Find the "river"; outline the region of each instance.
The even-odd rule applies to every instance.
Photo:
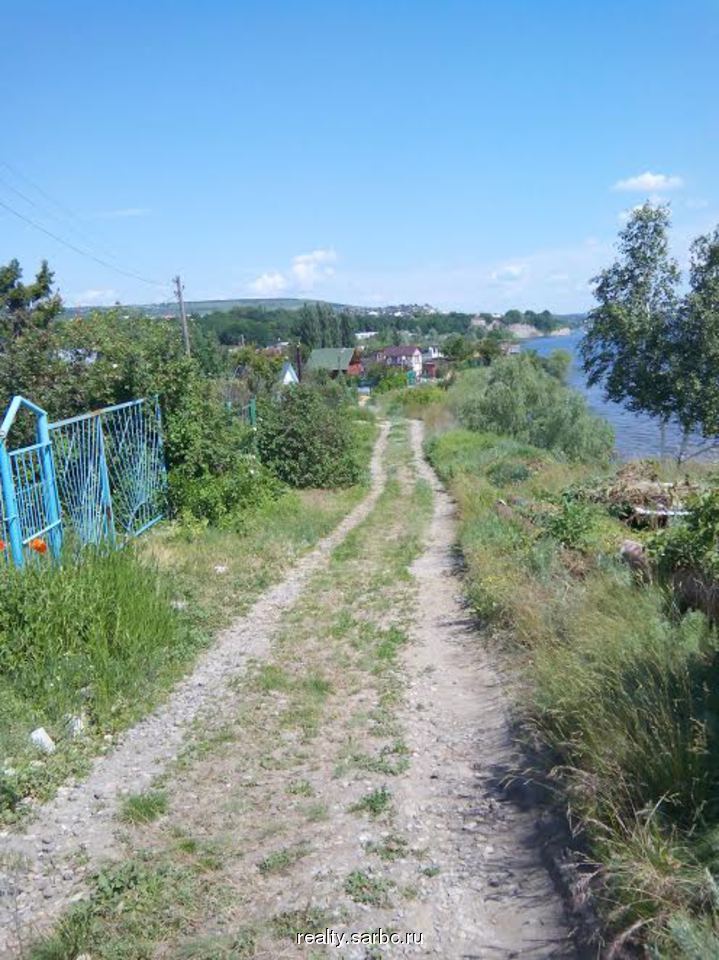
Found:
[[[531,349],[544,356],[559,348],[571,354],[572,362],[567,383],[584,394],[591,410],[610,422],[615,431],[617,455],[622,459],[660,456],[660,437],[658,421],[645,415],[631,412],[622,406],[604,399],[601,388],[588,386],[581,364],[578,349],[583,332],[577,329],[566,335],[535,338],[522,341],[522,349]],[[681,440],[681,432],[677,426],[667,425],[665,450],[667,457],[677,453]],[[701,437],[692,437],[691,442],[701,445]]]

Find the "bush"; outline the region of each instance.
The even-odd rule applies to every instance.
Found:
[[[549,534],[564,546],[574,549],[583,550],[590,544],[597,522],[597,511],[592,505],[576,500],[566,498],[561,501],[560,509],[555,513],[548,515],[546,523]]]
[[[497,360],[491,367],[471,370],[462,374],[449,392],[449,405],[462,425],[477,431],[490,431],[508,436],[554,452],[574,461],[606,460],[611,454],[614,434],[606,422],[590,413],[583,398],[579,393],[564,386],[558,379],[547,372],[537,358],[529,354]]]
[[[487,471],[487,477],[494,485],[499,487],[523,482],[529,478],[531,474],[529,468],[520,462],[510,461],[501,461],[490,467]]]
[[[163,399],[166,459],[168,466],[168,490],[172,514],[185,520],[196,519],[215,525],[226,525],[236,522],[242,511],[277,498],[282,493],[282,486],[274,475],[254,455],[255,434],[252,429],[241,421],[217,396],[212,385],[191,368],[178,366],[166,369],[163,379]]]
[[[261,507],[275,499],[282,493],[282,482],[252,454],[236,453],[223,471],[213,475],[202,463],[194,471],[190,465],[183,465],[169,472],[168,489],[170,501],[177,516],[184,521],[199,520],[214,526],[229,526],[241,522],[243,512],[249,509]]]
[[[654,534],[648,542],[649,551],[656,560],[661,571],[667,575],[679,568],[692,569],[703,574],[711,580],[719,580],[719,489],[714,488],[689,501],[688,506],[690,513],[683,521]]]
[[[337,487],[353,485],[361,480],[362,474],[358,445],[351,420],[351,409],[346,404],[330,405],[319,387],[303,384],[284,390],[277,399],[262,402],[258,408],[257,450],[261,461],[269,467],[279,479],[295,487]]]

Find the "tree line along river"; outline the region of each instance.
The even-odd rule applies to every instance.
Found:
[[[614,427],[616,451],[620,459],[628,459],[659,456],[661,447],[658,421],[646,415],[633,412],[620,405],[604,399],[601,387],[589,387],[582,368],[579,346],[583,334],[583,330],[576,330],[566,335],[528,339],[522,342],[522,349],[532,349],[543,357],[558,349],[566,350],[573,358],[568,377],[568,384],[583,393],[592,411],[606,419]],[[675,455],[681,443],[681,430],[674,424],[669,424],[666,429],[665,452],[667,456]],[[690,437],[691,446],[701,444],[701,437]],[[712,459],[717,458],[714,452]]]

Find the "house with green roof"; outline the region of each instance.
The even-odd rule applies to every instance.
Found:
[[[306,365],[307,372],[315,372],[323,370],[329,372],[330,376],[335,377],[340,373],[350,376],[360,376],[362,371],[360,353],[356,348],[348,347],[327,347],[325,348],[317,348],[312,351]]]

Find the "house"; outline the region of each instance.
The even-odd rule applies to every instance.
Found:
[[[361,358],[358,349],[350,347],[329,347],[314,349],[311,353],[306,366],[307,372],[317,372],[323,370],[328,372],[332,378],[341,373],[350,376],[359,376],[362,372]]]
[[[283,386],[299,384],[299,380],[298,376],[292,363],[287,360],[283,365],[278,379],[278,383]]]
[[[359,331],[355,333],[356,341],[361,341],[368,340],[374,338],[378,336],[378,331]]]
[[[442,358],[442,354],[438,346],[428,346],[422,353],[423,362],[433,361]]]
[[[499,341],[499,347],[503,356],[517,355],[521,353],[521,346],[517,341],[509,340]]]
[[[422,352],[418,346],[414,345],[401,345],[399,346],[390,346],[378,351],[376,356],[377,362],[383,363],[388,366],[397,367],[413,371],[418,378],[422,373]]]

